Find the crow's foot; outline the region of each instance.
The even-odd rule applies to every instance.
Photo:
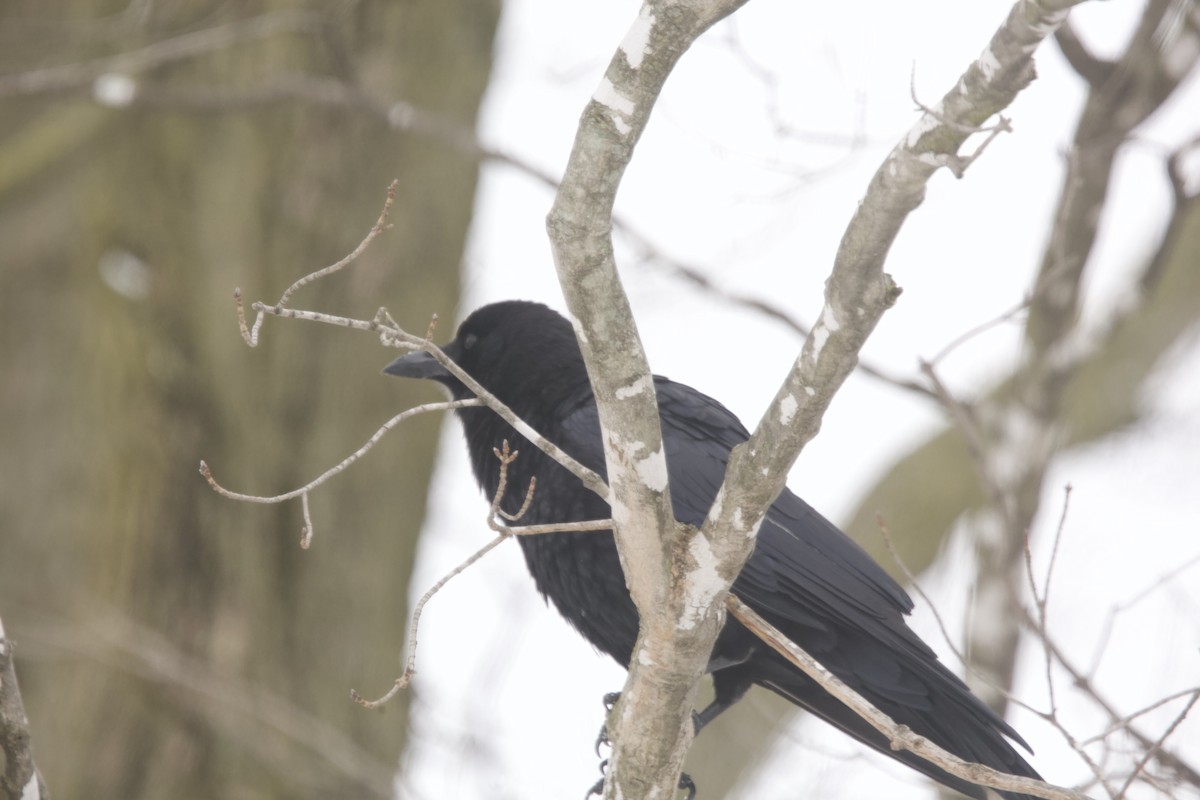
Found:
[[[600,748],[611,743],[608,735],[607,726],[607,717],[621,696],[621,692],[611,692],[604,695],[602,700],[605,710],[605,720],[599,732],[593,749],[598,758],[600,754]]]
[[[585,800],[594,796],[602,796],[605,782],[607,776],[606,771],[608,760],[604,759],[599,765],[599,769],[601,776],[589,789],[585,796]]]
[[[594,748],[596,755],[600,756],[600,748],[611,744],[607,729],[607,718],[621,697],[621,692],[612,692],[604,695],[602,700],[605,710],[605,721],[600,730],[596,740]],[[603,759],[599,766],[601,778],[589,788],[585,800],[593,796],[602,796],[605,782],[608,759]],[[685,800],[694,800],[697,792],[696,786],[692,778],[687,773],[681,773],[678,783],[678,788],[687,792]],[[694,711],[693,718],[694,729],[698,731],[700,726],[699,717]]]
[[[608,761],[606,758],[600,763],[599,768],[602,776],[589,789],[585,799],[586,800],[594,796],[602,796],[607,775],[606,772]],[[695,783],[691,777],[686,773],[681,773],[678,783],[678,788],[687,792],[685,800],[695,800],[697,791]]]

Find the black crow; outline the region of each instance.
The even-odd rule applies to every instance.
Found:
[[[786,488],[769,510],[757,536],[755,549],[731,591],[897,722],[967,760],[1021,776],[1039,777],[1004,737],[1027,746],[1014,729],[978,699],[903,621],[914,605],[903,589],[852,540]],[[535,429],[602,477],[606,475],[598,413],[586,370],[571,324],[557,312],[537,303],[512,301],[484,306],[469,316],[443,352]],[[536,587],[586,639],[626,667],[638,635],[638,615],[628,593],[612,532],[563,533],[518,538]],[[892,751],[884,737],[730,617],[718,638],[708,665],[716,699],[695,716],[697,731],[757,685],[770,689],[870,746],[969,796],[985,798],[984,789],[948,774],[907,751]],[[723,478],[731,449],[750,436],[740,421],[717,401],[690,387],[659,376],[654,378],[675,515],[684,523],[701,526]],[[488,408],[458,409],[477,482],[490,499],[497,490],[500,464],[492,451],[507,439],[521,454],[508,468],[511,490],[500,507],[516,513],[531,477],[537,477],[535,498],[521,525],[609,519],[609,505]],[[457,399],[474,395],[426,352],[416,352],[397,359],[384,369],[387,374],[438,381]]]

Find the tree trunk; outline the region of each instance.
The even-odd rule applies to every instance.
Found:
[[[314,4],[311,18],[280,3],[105,4],[80,1],[74,23],[31,0],[3,24],[3,74],[126,52],[185,33],[231,26],[265,13],[280,29],[134,74],[139,95],[129,108],[103,108],[89,98],[90,81],[74,89],[0,97],[0,231],[9,261],[0,275],[0,347],[5,370],[0,406],[12,435],[0,454],[0,517],[5,521],[0,597],[14,641],[40,765],[52,790],[62,797],[292,797],[388,795],[407,724],[403,700],[381,716],[351,704],[349,690],[382,691],[395,679],[406,619],[407,587],[435,442],[434,425],[401,428],[364,462],[311,497],[316,539],[307,553],[298,548],[300,506],[247,506],[217,497],[195,471],[202,457],[231,488],[268,495],[296,487],[343,458],[420,391],[377,376],[390,357],[372,338],[269,319],[257,350],[246,349],[236,329],[232,290],[272,302],[293,280],[350,252],[376,220],[390,179],[401,179],[390,230],[348,271],[298,293],[293,305],[369,317],[381,305],[418,330],[433,311],[452,318],[479,165],[443,142],[397,133],[378,112],[292,97],[246,102],[245,94],[300,77],[337,79],[387,103],[401,99],[471,128],[488,75],[499,3],[441,2]]]

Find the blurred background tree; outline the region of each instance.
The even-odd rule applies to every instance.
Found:
[[[281,2],[29,0],[5,3],[0,29],[0,229],[5,264],[0,274],[0,410],[7,430],[0,458],[0,605],[21,657],[18,663],[41,771],[58,797],[245,797],[388,796],[407,725],[404,699],[380,716],[350,704],[348,689],[386,687],[394,677],[406,619],[407,586],[435,442],[434,426],[413,426],[371,455],[376,468],[328,489],[313,509],[318,540],[307,554],[296,546],[301,523],[297,506],[248,507],[216,497],[195,472],[202,457],[232,486],[269,494],[296,486],[335,462],[411,399],[398,382],[370,379],[388,358],[370,339],[296,325],[283,337],[268,328],[258,350],[247,350],[236,330],[231,290],[240,285],[250,297],[274,297],[295,279],[346,254],[376,219],[389,180],[400,178],[391,231],[364,257],[365,265],[322,286],[320,305],[333,312],[387,307],[399,318],[452,317],[459,289],[459,266],[478,174],[478,160],[436,137],[408,134],[410,103],[450,125],[472,128],[490,69],[499,2]]]

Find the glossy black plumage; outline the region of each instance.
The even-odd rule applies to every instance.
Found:
[[[803,501],[786,489],[768,511],[753,552],[732,591],[888,715],[961,757],[1019,775],[1038,776],[1004,737],[1024,743],[1012,728],[978,700],[903,622],[913,605],[906,593],[860,548]],[[597,410],[571,325],[558,313],[538,304],[514,301],[485,306],[468,317],[444,351],[533,427],[585,465],[604,476],[605,468]],[[613,537],[606,533],[560,533],[518,539],[538,588],[591,644],[626,666],[637,637],[637,614],[626,589]],[[717,699],[697,716],[702,726],[738,700],[752,684],[764,686],[809,710],[863,742],[966,794],[983,798],[981,788],[948,775],[907,752],[894,752],[874,730],[731,619],[718,639],[709,664]],[[700,525],[723,478],[729,451],[749,435],[737,418],[715,400],[687,386],[655,376],[674,510],[680,521]],[[509,468],[510,490],[501,507],[515,513],[531,476],[537,476],[537,493],[522,525],[609,518],[608,505],[488,409],[459,409],[475,477],[489,499],[496,490],[500,466],[492,451],[506,438],[521,455]],[[416,353],[395,360],[385,373],[437,380],[459,398],[472,394],[427,354]]]

